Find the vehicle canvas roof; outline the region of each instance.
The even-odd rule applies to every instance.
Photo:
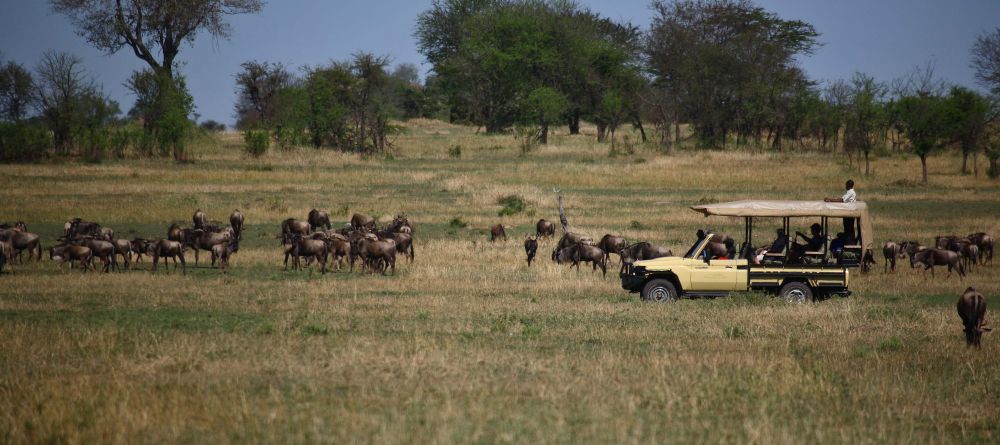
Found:
[[[692,206],[691,209],[709,216],[758,217],[832,217],[843,218],[847,217],[860,218],[864,249],[872,249],[874,236],[872,228],[872,221],[868,213],[868,208],[866,202],[854,202],[850,203],[814,201],[768,200],[744,200],[723,203],[709,204]]]

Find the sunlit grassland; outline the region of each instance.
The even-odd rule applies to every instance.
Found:
[[[961,160],[949,154],[930,158],[931,186],[918,186],[919,162],[900,153],[877,158],[872,177],[862,177],[839,155],[801,152],[761,153],[733,150],[685,150],[667,157],[641,145],[634,155],[609,157],[609,148],[587,136],[555,135],[551,144],[522,156],[513,137],[479,135],[472,129],[422,120],[408,124],[391,157],[364,158],[323,149],[272,150],[261,160],[246,159],[234,134],[217,146],[197,149],[194,164],[175,165],[159,160],[0,166],[0,221],[23,220],[51,246],[68,217],[96,220],[127,236],[162,236],[172,220],[188,224],[196,207],[223,221],[234,207],[246,213],[248,231],[228,275],[204,267],[151,274],[147,262],[131,273],[100,275],[58,270],[51,261],[21,265],[0,277],[0,436],[3,442],[554,442],[558,443],[761,442],[996,442],[1000,434],[998,334],[986,334],[982,351],[966,349],[954,304],[964,287],[974,285],[994,300],[1000,293],[1000,265],[979,267],[963,281],[940,270],[932,281],[902,262],[895,274],[875,273],[851,276],[854,295],[796,307],[763,295],[683,301],[670,305],[644,304],[618,287],[616,262],[606,279],[586,268],[571,271],[548,260],[553,242],[542,243],[536,265],[526,268],[521,241],[540,217],[556,220],[556,189],[564,195],[573,229],[597,237],[609,232],[685,250],[700,226],[742,233],[742,221],[701,217],[687,208],[698,202],[744,199],[813,199],[839,195],[845,178],[854,177],[861,197],[871,203],[878,241],[912,239],[929,242],[935,234],[1000,233],[1000,181],[957,174]],[[396,276],[283,271],[276,235],[282,218],[303,217],[313,207],[328,209],[340,225],[354,212],[376,214],[384,221],[403,211],[415,222],[416,262],[399,261]],[[499,218],[498,196],[520,194],[530,205],[525,213]],[[513,227],[509,242],[490,244],[485,229],[496,222]],[[776,224],[760,223],[755,241],[765,244]],[[447,154],[454,145],[462,146],[459,159]],[[468,227],[448,224],[457,217]]]

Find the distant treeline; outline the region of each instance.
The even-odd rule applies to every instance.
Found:
[[[235,75],[239,98],[235,108],[238,129],[246,130],[251,154],[260,155],[272,142],[284,147],[307,145],[371,154],[391,147],[395,120],[423,117],[479,126],[488,133],[511,132],[529,143],[547,143],[550,128],[564,125],[570,134],[579,134],[581,121],[596,123],[598,140],[615,143],[615,131],[624,125],[634,126],[642,140],[667,152],[681,146],[683,122],[693,130],[684,145],[711,148],[748,147],[780,151],[789,148],[843,152],[859,162],[882,150],[910,150],[922,159],[926,181],[926,156],[941,148],[958,147],[966,158],[986,152],[994,175],[1000,151],[996,99],[1000,92],[1000,28],[980,36],[970,53],[977,79],[989,94],[937,81],[930,66],[886,83],[859,72],[850,79],[821,82],[809,78],[795,61],[817,49],[819,34],[810,23],[782,18],[746,0],[659,0],[652,2],[653,18],[647,29],[611,20],[569,0],[437,0],[416,19],[414,38],[432,69],[422,81],[416,66],[403,64],[390,69],[389,58],[361,51],[347,60],[294,71],[279,63],[250,60]],[[194,0],[205,8],[155,7],[138,0],[112,4],[55,0],[54,9],[69,16],[88,41],[110,53],[129,46],[150,68],[132,76],[127,84],[139,100],[127,120],[141,123],[141,133],[128,139],[143,152],[171,153],[184,160],[183,137],[189,130],[194,104],[173,61],[183,41],[192,41],[199,28],[222,38],[229,34],[223,15],[259,12],[261,0],[227,0],[224,8],[210,8],[220,0]],[[124,138],[102,133],[115,120],[119,109],[83,76],[73,56],[48,53],[33,74],[15,63],[4,64],[0,95],[3,101],[3,159],[30,158],[37,146],[49,145],[57,155],[75,149],[85,152],[109,139],[112,150]],[[221,124],[206,122],[205,127],[218,130]],[[44,126],[22,126],[26,119]],[[135,24],[156,24],[151,31]]]

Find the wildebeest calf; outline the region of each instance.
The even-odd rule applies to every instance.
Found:
[[[489,241],[494,242],[501,237],[505,242],[508,239],[503,224],[497,224],[492,226],[490,230],[491,237]]]
[[[896,264],[896,260],[899,258],[903,258],[904,253],[903,250],[903,246],[892,241],[887,241],[883,246],[883,255],[885,260],[884,269],[884,273],[888,272],[891,265],[891,271],[895,272]]]
[[[958,313],[963,323],[967,346],[981,348],[981,339],[983,332],[992,330],[983,326],[986,324],[986,301],[984,296],[973,288],[969,287],[960,297],[957,306]]]
[[[549,238],[553,237],[555,233],[555,224],[552,222],[545,219],[540,219],[536,224],[536,238],[543,238],[541,237]]]

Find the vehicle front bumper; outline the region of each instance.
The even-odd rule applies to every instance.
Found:
[[[622,282],[622,288],[633,293],[640,292],[645,284],[646,280],[645,268],[639,266],[637,267],[630,264],[626,264],[623,271],[619,274]]]

